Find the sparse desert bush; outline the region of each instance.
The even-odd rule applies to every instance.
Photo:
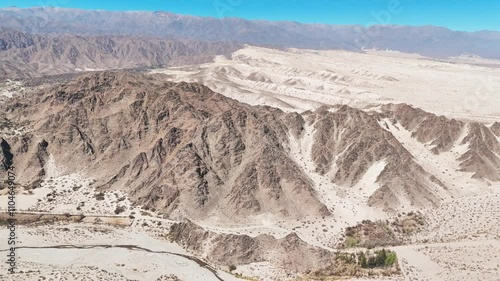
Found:
[[[123,213],[126,209],[125,207],[121,206],[117,206],[114,212],[114,213],[118,215],[118,214]]]
[[[347,227],[344,235],[345,239],[339,246],[342,247],[363,247],[370,248],[402,245],[406,241],[411,238],[411,235],[420,231],[425,226],[425,220],[422,214],[418,212],[411,212],[407,214],[400,214],[396,217],[390,220],[381,220],[373,222],[369,220],[364,220],[356,226]]]
[[[366,220],[361,223],[355,226],[346,228],[345,237],[346,237],[342,247],[354,247],[356,246],[369,248],[389,246],[399,245],[400,243],[399,239],[396,236],[389,225],[384,221],[380,221],[374,222]]]
[[[395,252],[385,249],[372,251],[368,250],[355,253],[337,252],[335,257],[335,261],[331,267],[324,269],[315,271],[311,274],[312,280],[337,280],[337,278],[353,277],[378,276],[388,276],[399,275],[401,272],[397,262],[397,257]]]
[[[95,194],[95,199],[99,201],[101,201],[105,199],[105,197],[104,193],[100,192],[100,193]]]
[[[345,244],[346,248],[347,246],[348,248],[357,246],[359,244],[359,240],[356,238],[351,236],[347,236],[346,239]]]
[[[395,252],[389,251],[387,254],[385,262],[386,267],[387,266],[393,266],[397,261],[397,256]]]

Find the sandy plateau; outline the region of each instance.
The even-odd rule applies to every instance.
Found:
[[[168,80],[198,82],[226,96],[251,105],[268,105],[289,112],[301,112],[327,106],[345,104],[374,113],[380,112],[381,104],[406,103],[433,113],[462,120],[470,120],[487,125],[500,121],[500,70],[493,61],[456,59],[448,61],[438,61],[415,55],[395,52],[370,51],[366,53],[355,53],[342,51],[274,50],[249,46],[234,53],[231,58],[218,57],[214,62],[195,66],[155,69],[150,72],[167,74]],[[45,165],[46,175],[39,188],[22,190],[17,196],[18,212],[28,220],[33,217],[65,216],[65,220],[21,224],[18,228],[18,266],[23,271],[12,275],[0,275],[0,280],[294,280],[304,280],[285,272],[277,265],[270,262],[257,262],[237,266],[230,274],[228,268],[213,266],[169,240],[169,228],[177,222],[133,203],[124,191],[97,191],[92,175],[81,173],[63,174],[60,164],[50,157]],[[451,149],[438,155],[431,152],[431,145],[416,140],[412,133],[393,120],[381,119],[379,125],[391,134],[413,156],[413,160],[426,171],[442,171],[435,177],[448,188],[432,190],[441,199],[437,207],[420,208],[419,212],[424,222],[419,230],[406,235],[404,244],[385,247],[397,253],[401,276],[348,279],[355,281],[381,280],[390,281],[500,281],[500,182],[473,178],[472,173],[460,172],[459,157],[469,149],[461,143],[469,131],[466,127]],[[306,122],[300,135],[290,135],[287,149],[289,156],[311,181],[316,197],[331,212],[331,216],[284,220],[269,214],[252,216],[245,221],[216,217],[191,221],[211,232],[256,237],[267,234],[280,239],[294,232],[308,244],[332,251],[354,253],[365,248],[336,248],[345,241],[346,228],[368,220],[393,220],[413,210],[394,215],[369,205],[369,198],[381,187],[378,180],[388,164],[384,161],[375,161],[352,188],[331,183],[333,174],[319,174],[312,158],[314,139],[315,122]],[[1,228],[0,233],[0,254],[6,253],[7,229]],[[11,99],[11,89],[20,85],[9,82],[7,90],[0,90],[0,99]],[[7,202],[6,190],[0,190],[0,212],[4,213]],[[0,262],[0,272],[6,272],[6,265]],[[337,110],[329,106],[330,113]]]
[[[498,95],[500,88],[500,62],[481,59],[469,59],[455,58],[448,61],[438,61],[417,55],[390,51],[368,51],[364,53],[358,53],[343,51],[290,50],[284,51],[248,46],[234,53],[231,58],[219,57],[212,63],[195,66],[160,69],[152,71],[168,74],[170,78],[176,81],[189,81],[198,82],[208,86],[213,90],[240,101],[254,105],[269,105],[289,111],[303,111],[313,109],[323,105],[347,104],[362,108],[367,108],[385,103],[406,103],[430,112],[453,118],[461,118],[489,122],[497,121],[500,114],[500,99]]]

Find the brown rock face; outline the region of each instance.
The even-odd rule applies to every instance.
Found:
[[[494,123],[491,127],[492,132],[498,137],[500,137],[500,122],[495,122],[497,123]]]
[[[447,118],[443,116],[437,116],[409,106],[404,104],[397,105],[387,105],[382,107],[383,115],[388,116],[398,122],[406,129],[412,133],[412,137],[416,138],[420,143],[428,143],[434,147],[430,150],[436,154],[448,151],[455,146],[460,145],[466,145],[469,150],[456,159],[460,162],[461,172],[473,172],[473,178],[484,180],[496,181],[500,181],[500,144],[496,136],[500,135],[500,122],[494,123],[490,128],[478,123],[468,123]],[[461,139],[459,138],[465,134],[465,138]]]
[[[18,101],[22,106],[10,107],[8,114],[11,119],[28,124],[33,135],[13,138],[14,149],[24,161],[26,169],[39,172],[25,179],[35,180],[46,173],[44,167],[50,153],[65,172],[83,171],[98,177],[102,189],[121,189],[126,191],[136,203],[172,216],[184,216],[200,218],[213,214],[231,219],[265,213],[271,213],[281,217],[322,216],[329,214],[326,208],[315,196],[311,183],[289,156],[284,146],[288,140],[289,125],[298,126],[299,119],[290,117],[281,111],[266,107],[251,107],[219,95],[200,85],[184,83],[164,83],[159,77],[105,72],[80,77],[76,80],[33,95],[28,100]]]
[[[256,262],[269,262],[289,272],[298,273],[308,273],[312,271],[320,271],[333,266],[335,262],[335,254],[324,249],[311,246],[303,241],[295,234],[290,234],[281,239],[277,239],[269,235],[260,235],[254,238],[246,235],[221,234],[208,231],[189,221],[175,224],[171,227],[170,234],[170,238],[191,252],[199,255],[203,255],[209,262],[220,266],[241,265]]]
[[[26,181],[23,182],[32,186],[36,186],[36,182],[40,179],[46,176],[45,165],[48,159],[47,147],[48,143],[43,140],[35,139],[32,134],[29,133],[22,136],[15,136],[1,139],[1,146],[0,157],[1,165],[0,170],[5,170],[12,165],[16,168],[16,172],[21,174],[18,176]]]
[[[330,177],[332,182],[344,186],[353,186],[365,175],[369,168],[379,161],[383,161],[387,164],[377,179],[381,188],[370,197],[369,204],[389,210],[396,210],[402,204],[401,200],[408,199],[414,206],[433,206],[440,200],[431,190],[441,183],[436,183],[431,174],[425,171],[413,160],[413,156],[405,149],[391,133],[383,129],[377,122],[377,117],[360,110],[345,106],[343,106],[333,112],[322,109],[309,115],[308,120],[314,123],[315,132],[314,137],[315,141],[312,148],[312,158],[317,167],[317,172]]]
[[[36,40],[32,35],[8,28],[0,27],[0,51],[3,51],[15,48],[25,48],[34,45]]]
[[[389,116],[398,120],[403,127],[412,133],[412,137],[423,143],[430,143],[433,147],[431,151],[436,154],[447,151],[453,146],[460,136],[465,126],[465,123],[452,119],[451,120],[443,116],[437,116],[419,109],[414,108],[405,104],[391,105],[382,106],[382,111]]]
[[[488,128],[482,124],[476,123],[470,123],[467,136],[462,141],[461,145],[468,145],[468,151],[459,158],[461,162],[461,167],[463,171],[474,173],[473,178],[486,179],[493,181],[500,181],[500,145],[494,133]]]

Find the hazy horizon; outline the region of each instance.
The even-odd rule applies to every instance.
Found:
[[[116,3],[109,1],[49,0],[31,1],[27,0],[15,2],[0,0],[0,8],[16,7],[21,8],[51,7],[114,11],[162,11],[176,14],[218,18],[240,18],[250,20],[289,21],[307,24],[352,25],[370,26],[375,25],[430,26],[444,27],[451,30],[472,32],[479,31],[500,31],[500,20],[496,19],[494,12],[500,8],[500,2],[488,3],[492,1],[439,1],[427,0],[421,1],[409,0],[365,1],[361,3],[357,0],[326,1],[322,0],[311,3],[302,0],[286,1],[278,0],[271,3],[264,1],[223,0],[209,0],[159,1],[155,0],[141,1],[123,1]]]

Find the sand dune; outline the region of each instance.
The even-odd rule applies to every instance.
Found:
[[[228,96],[253,105],[264,104],[281,108],[288,111],[300,111],[314,109],[323,104],[347,104],[359,107],[384,103],[407,103],[430,112],[456,118],[470,119],[487,122],[496,120],[500,114],[500,100],[497,95],[500,88],[500,68],[496,67],[499,62],[471,58],[466,60],[458,58],[446,62],[438,61],[415,55],[394,52],[370,51],[366,53],[358,53],[343,51],[314,51],[293,49],[285,51],[249,46],[235,52],[230,59],[219,56],[214,62],[196,66],[161,69],[153,71],[170,74],[173,79],[179,81],[194,81],[203,83],[211,88]],[[201,71],[206,75],[200,76]]]

